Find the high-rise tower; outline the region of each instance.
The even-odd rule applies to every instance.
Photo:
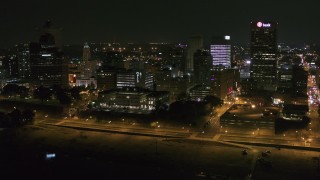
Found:
[[[62,54],[61,49],[57,46],[55,36],[49,32],[55,32],[51,29],[47,21],[43,29],[46,29],[40,37],[39,42],[30,44],[30,57],[31,77],[36,85],[51,86],[56,85],[67,86],[67,64]]]
[[[63,49],[62,31],[62,28],[56,27],[53,26],[51,20],[47,20],[41,28],[39,28],[39,30],[42,36],[42,34],[50,34],[54,37],[55,45],[58,49],[60,51],[64,50]]]
[[[212,65],[217,66],[223,66],[227,68],[230,68],[231,66],[231,46],[229,42],[230,40],[230,36],[225,36],[223,37],[217,37],[213,38],[212,42],[210,46],[210,53],[212,57]]]
[[[91,54],[89,45],[86,42],[83,47],[83,59],[81,65],[81,78],[91,78],[89,77],[93,76],[95,69],[96,71],[95,65],[96,61],[91,61]]]
[[[194,53],[198,50],[203,48],[203,37],[199,35],[192,35],[188,43],[187,53],[186,62],[186,69],[185,69],[187,73],[192,73],[194,70]]]
[[[278,23],[274,22],[269,22],[255,21],[251,23],[251,64],[250,75],[257,83],[258,89],[261,89],[271,91],[275,91],[277,86],[276,82],[277,72],[277,27]]]

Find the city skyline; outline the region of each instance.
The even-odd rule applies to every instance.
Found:
[[[309,0],[303,2],[293,2],[289,4],[284,2],[271,1],[265,2],[250,1],[242,2],[214,2],[206,0],[185,2],[180,0],[170,1],[149,1],[141,0],[133,2],[127,0],[123,0],[111,2],[95,1],[79,2],[65,2],[58,0],[53,1],[49,0],[44,3],[34,0],[26,2],[8,1],[4,2],[6,9],[1,13],[3,14],[0,18],[3,23],[0,31],[1,37],[0,47],[9,47],[17,43],[24,43],[37,41],[38,34],[35,28],[42,25],[45,20],[51,19],[54,26],[63,28],[63,40],[64,44],[81,44],[84,42],[135,42],[139,43],[148,42],[187,42],[188,38],[193,34],[202,34],[207,42],[214,36],[225,35],[230,35],[233,43],[238,44],[250,43],[250,21],[275,21],[279,23],[279,38],[278,42],[284,42],[290,44],[318,43],[320,39],[317,34],[320,30],[319,22],[313,20],[316,15],[316,9],[315,1]]]
[[[99,179],[260,179],[320,179],[320,54],[319,21],[313,22],[318,8],[313,1],[307,0],[302,3],[250,0],[239,2],[204,0],[194,1],[170,0],[118,0],[110,2],[94,0],[88,1],[34,0],[18,2],[4,0],[5,10],[1,10],[0,47],[0,138],[0,175],[9,179]]]

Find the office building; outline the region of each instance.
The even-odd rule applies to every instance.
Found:
[[[117,84],[116,82],[117,88],[128,87],[138,87],[147,89],[152,90],[154,89],[154,79],[152,73],[141,71],[127,70],[129,71],[125,71],[119,72],[117,74]]]
[[[82,86],[86,88],[95,89],[97,88],[97,80],[94,78],[90,78],[84,79],[86,78],[82,78],[80,79],[76,79],[76,86]]]
[[[120,69],[106,66],[101,66],[97,71],[97,88],[100,90],[108,90],[116,88],[117,74],[118,72],[123,71],[124,71],[124,69]]]
[[[95,60],[92,60],[91,57],[91,53],[89,45],[86,42],[83,47],[83,56],[82,61],[80,67],[80,72],[81,70],[80,77],[78,78],[82,78],[86,79],[90,78],[94,76],[96,76],[96,72],[98,64],[99,63]]]
[[[47,20],[42,27],[38,28],[38,30],[40,33],[40,35],[47,34],[49,34],[53,36],[55,43],[55,45],[58,49],[58,51],[62,51],[63,49],[62,31],[62,28],[58,27],[54,27],[52,24],[51,20]]]
[[[212,65],[217,66],[223,66],[227,68],[230,68],[231,66],[231,51],[230,36],[225,36],[223,37],[214,37],[210,46],[210,53],[212,57]]]
[[[242,79],[240,85],[241,86],[240,93],[242,95],[252,95],[256,90],[257,92],[257,82],[255,81],[251,78],[246,78],[248,79]]]
[[[68,86],[67,67],[66,59],[62,55],[61,51],[56,44],[55,38],[51,33],[50,27],[47,22],[44,27],[45,33],[41,35],[38,43],[30,43],[30,59],[31,77],[35,85],[51,86],[56,85],[64,86]]]
[[[199,102],[204,100],[206,96],[212,95],[211,94],[211,90],[210,86],[198,85],[195,86],[189,90],[189,95],[191,100],[193,101],[197,101]]]
[[[277,27],[278,23],[274,22],[260,22],[253,21],[255,22],[251,22],[251,70],[250,77],[257,81],[258,89],[261,89],[269,91],[275,91],[277,86]]]
[[[213,95],[223,100],[229,95],[233,92],[233,88],[235,83],[234,76],[235,73],[233,69],[227,69],[222,66],[214,66],[212,70],[212,75],[210,79],[211,83],[210,85],[212,90],[212,94],[210,95]]]
[[[15,46],[16,53],[18,65],[18,73],[19,77],[23,79],[27,79],[30,78],[30,67],[29,50],[29,44],[19,44]]]
[[[308,74],[309,73],[302,68],[304,67],[298,66],[294,66],[293,71],[292,77],[293,87],[293,91],[292,91],[294,96],[307,96]]]
[[[186,94],[188,88],[192,87],[193,86],[191,82],[187,79],[189,78],[178,77],[174,78],[169,76],[171,75],[164,72],[157,72],[155,75],[156,90],[159,91],[166,91],[170,92],[170,103],[171,103],[184,98]]]
[[[163,91],[152,91],[136,87],[124,87],[106,91],[103,91],[99,93],[97,101],[101,109],[101,110],[108,111],[122,112],[138,114],[148,114],[155,110],[159,107],[164,104],[168,105],[169,101],[169,92]]]
[[[186,65],[186,69],[185,67],[186,73],[192,74],[194,70],[194,54],[197,50],[201,49],[199,50],[203,49],[203,37],[199,35],[194,35],[190,37],[188,44],[187,50]]]
[[[195,54],[194,55],[194,76],[195,82],[196,84],[209,85],[210,83],[211,72],[212,66],[212,59],[210,53],[207,51],[201,50],[197,50]]]

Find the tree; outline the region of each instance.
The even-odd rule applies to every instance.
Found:
[[[60,90],[62,91],[57,92],[56,96],[60,103],[60,104],[67,105],[71,104],[71,99],[66,93],[64,90]]]
[[[32,110],[28,109],[27,109],[23,111],[22,114],[22,118],[24,122],[25,123],[29,123],[33,122],[35,115],[35,114]]]
[[[186,92],[182,92],[177,95],[177,100],[186,100],[188,97]]]
[[[77,100],[80,100],[81,99],[80,92],[79,88],[77,87],[73,87],[72,89],[71,87],[70,94],[71,92],[71,97]]]
[[[35,90],[34,93],[34,97],[39,99],[43,102],[44,100],[48,100],[51,99],[52,95],[52,93],[49,88],[48,88],[41,86]]]
[[[10,124],[15,127],[20,126],[23,124],[21,111],[18,109],[13,110],[11,113],[8,114],[8,115],[10,119]]]
[[[92,81],[88,87],[90,89],[95,89],[96,87],[94,83]]]
[[[8,115],[6,113],[0,112],[0,127],[9,127],[10,123]]]
[[[29,92],[28,88],[27,88],[24,86],[19,86],[19,94],[21,98],[27,97],[28,95],[28,90]]]
[[[212,107],[221,106],[223,104],[223,100],[222,100],[219,98],[215,96],[214,96],[209,95],[205,97],[204,100],[205,102],[209,102],[211,106]]]
[[[19,86],[16,84],[7,84],[7,85],[3,87],[3,92],[1,92],[5,95],[17,95],[19,92]]]
[[[62,92],[60,91],[64,91],[64,89],[59,85],[54,85],[50,88],[52,93],[52,94],[57,95],[57,93]]]

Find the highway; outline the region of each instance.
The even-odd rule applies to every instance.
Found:
[[[135,123],[126,124],[121,122],[114,122],[108,121],[105,123],[97,123],[93,122],[93,120],[88,121],[78,120],[65,119],[59,121],[51,119],[47,119],[49,120],[42,120],[35,124],[40,125],[57,126],[77,129],[82,130],[98,131],[115,133],[128,134],[136,135],[157,136],[166,137],[185,138],[189,137],[193,134],[189,130],[181,129],[176,129],[170,128],[172,129],[158,127],[152,128],[143,127],[141,124]]]
[[[239,143],[252,143],[265,144],[266,146],[270,146],[270,144],[286,145],[288,148],[293,147],[320,147],[320,138],[313,136],[309,136],[313,140],[309,143],[307,143],[298,136],[291,135],[289,134],[284,136],[282,135],[256,135],[244,134],[222,133],[218,132],[215,128],[220,128],[213,125],[211,132],[206,132],[204,133],[192,128],[186,129],[170,127],[158,126],[160,127],[149,127],[145,125],[137,123],[123,122],[113,121],[115,122],[107,121],[102,123],[100,122],[95,122],[94,120],[66,119],[57,120],[51,119],[43,119],[36,122],[34,126],[39,126],[43,128],[49,128],[52,126],[76,129],[86,131],[92,131],[123,134],[134,135],[149,136],[169,138],[175,138],[192,139],[206,141],[213,141]],[[221,111],[224,111],[228,107],[224,107]],[[214,119],[218,119],[219,113]],[[212,122],[218,122],[217,120]]]

